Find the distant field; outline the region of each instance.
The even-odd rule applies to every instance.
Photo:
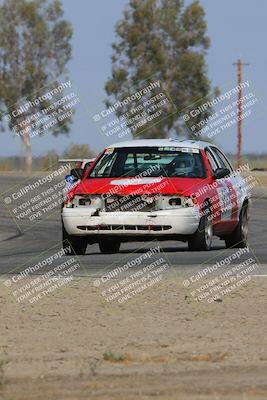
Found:
[[[267,154],[246,154],[243,156],[243,160],[242,164],[249,164],[251,170],[255,168],[267,168]],[[0,171],[19,171],[23,170],[23,160],[18,157],[0,157]],[[47,170],[47,165],[44,161],[44,157],[34,157],[33,160],[33,171],[43,171]],[[236,166],[236,158],[233,154],[228,154],[228,156],[234,166]]]
[[[267,168],[267,154],[255,155],[245,154],[243,157],[242,165],[248,163],[250,167],[251,170],[255,168]],[[227,155],[229,159],[232,162],[233,166],[236,166],[236,157],[230,154]]]
[[[254,175],[257,180],[260,187],[261,186],[265,186],[266,188],[267,184],[267,172],[255,171],[253,171],[253,177]]]

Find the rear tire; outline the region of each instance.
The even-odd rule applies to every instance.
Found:
[[[242,206],[240,213],[239,220],[238,224],[232,234],[229,235],[224,237],[226,248],[243,248],[247,247],[248,231],[249,209],[249,205],[246,201]]]
[[[84,255],[86,252],[87,245],[87,241],[85,238],[73,236],[74,235],[69,235],[65,229],[63,223],[62,224],[62,246],[64,250],[66,255]]]
[[[120,249],[120,244],[122,244],[118,241],[113,239],[104,239],[99,242],[99,248],[102,254],[109,254],[118,253]]]
[[[188,244],[189,250],[194,251],[206,251],[210,250],[212,242],[213,231],[212,224],[212,212],[210,208],[206,208],[204,215],[201,217],[198,229],[197,230],[193,236],[188,240]]]

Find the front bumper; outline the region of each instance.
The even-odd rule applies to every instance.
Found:
[[[152,212],[100,212],[96,213],[96,209],[88,207],[86,208],[79,207],[75,208],[63,208],[62,213],[62,217],[65,229],[71,235],[87,236],[104,235],[117,236],[115,235],[134,236],[142,236],[147,235],[151,236],[164,235],[190,235],[196,232],[199,225],[200,215],[197,205],[196,207],[182,207],[170,210],[163,210]]]

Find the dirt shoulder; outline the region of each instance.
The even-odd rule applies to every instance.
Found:
[[[113,399],[124,400],[158,398],[163,399],[204,400],[267,399],[267,349],[266,326],[267,278],[255,278],[244,287],[223,298],[223,301],[206,304],[193,300],[179,278],[163,281],[158,287],[119,307],[109,307],[88,278],[78,279],[32,306],[21,306],[12,299],[8,290],[1,284],[0,307],[1,316],[0,335],[0,398],[8,400],[57,399]]]

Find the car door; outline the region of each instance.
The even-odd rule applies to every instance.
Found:
[[[231,164],[224,154],[215,146],[210,146],[210,150],[213,154],[220,169],[221,168],[225,168],[229,169],[230,173],[229,177],[224,178],[216,180],[221,184],[218,188],[218,192],[221,203],[222,210],[221,219],[223,221],[235,221],[238,219],[240,207],[240,195],[239,190],[241,182],[240,177],[233,174],[233,168]]]
[[[223,186],[221,180],[215,180],[214,178],[214,181],[209,192],[209,197],[212,199],[213,217],[214,228],[217,232],[217,229],[220,229],[222,218],[222,214],[223,210],[225,207],[225,190],[223,194]],[[214,175],[216,171],[220,166],[215,156],[208,146],[205,150],[206,155],[213,175]]]

